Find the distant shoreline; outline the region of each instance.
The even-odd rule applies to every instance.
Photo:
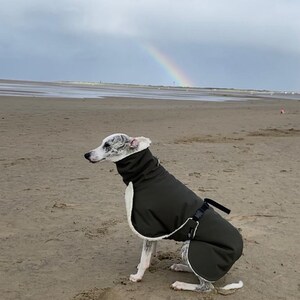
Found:
[[[215,101],[219,102],[228,101],[236,101],[273,99],[300,100],[300,93],[262,90],[254,90],[229,88],[195,87],[167,86],[140,85],[132,84],[105,83],[68,81],[52,82],[18,80],[0,79],[0,96],[26,96],[39,97],[70,98],[96,98],[100,99],[112,97],[127,98],[152,99],[165,100],[181,100],[204,101]]]
[[[0,79],[0,83],[25,83],[48,84],[55,84],[53,85],[60,84],[75,85],[110,86],[119,86],[134,87],[153,88],[180,89],[184,89],[205,90],[231,91],[246,92],[258,92],[267,93],[271,92],[276,93],[283,93],[300,94],[300,92],[292,91],[271,90],[265,89],[256,89],[246,88],[246,89],[230,87],[207,87],[183,86],[161,85],[141,84],[127,83],[123,83],[101,82],[102,81],[97,82],[64,80],[58,81],[52,81],[34,80],[12,79]]]

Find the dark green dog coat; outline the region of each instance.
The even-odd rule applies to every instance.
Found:
[[[125,196],[128,221],[131,228],[137,235],[145,239],[151,240],[172,239],[178,241],[185,241],[191,239],[188,252],[188,262],[193,271],[199,276],[210,281],[215,281],[219,279],[227,273],[234,263],[242,255],[243,243],[242,238],[237,229],[217,213],[210,207],[205,211],[199,221],[198,226],[192,218],[197,210],[203,206],[203,200],[174,177],[165,170],[147,148],[116,162],[117,170],[123,178],[124,183],[128,185]],[[193,236],[190,238],[191,229],[194,229]]]

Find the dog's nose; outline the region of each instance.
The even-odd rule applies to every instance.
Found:
[[[91,153],[89,152],[87,153],[85,153],[84,156],[87,160],[89,160],[91,155]]]

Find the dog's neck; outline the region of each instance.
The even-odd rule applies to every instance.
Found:
[[[153,156],[148,147],[146,149],[139,152],[133,154],[121,160],[116,162],[117,169],[119,173],[122,177],[125,184],[127,185],[131,182],[135,183],[139,181],[147,174],[155,170],[159,167],[159,163],[157,158]]]

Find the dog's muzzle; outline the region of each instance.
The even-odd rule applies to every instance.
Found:
[[[91,156],[92,156],[91,152],[87,152],[89,153],[85,153],[84,156],[88,161],[92,163],[96,163],[96,161],[91,160]]]
[[[87,152],[89,153],[85,153],[84,156],[86,159],[90,161],[91,153],[92,152]]]
[[[101,161],[105,159],[104,158],[100,159],[95,159],[95,157],[93,157],[93,151],[87,153],[85,153],[84,156],[88,161],[92,163],[96,163]]]

